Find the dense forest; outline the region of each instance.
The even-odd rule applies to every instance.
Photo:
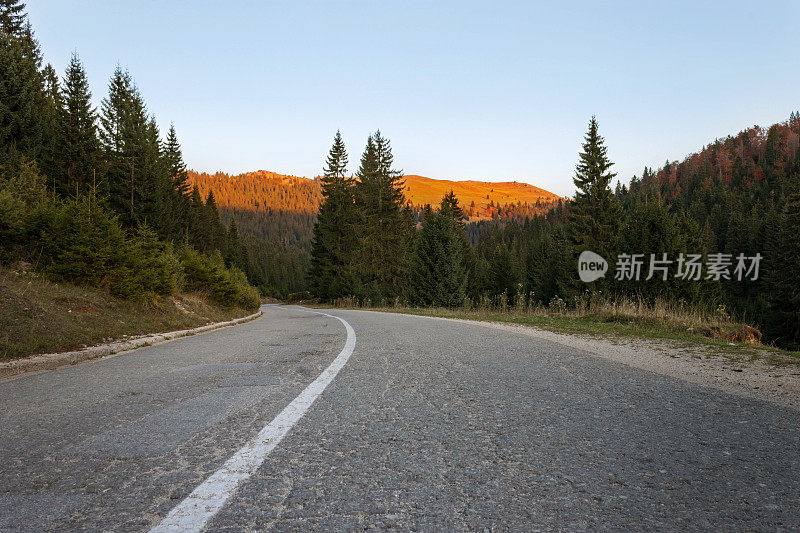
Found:
[[[455,195],[445,194],[438,209],[425,208],[420,231],[414,231],[414,212],[403,199],[403,177],[393,170],[390,143],[378,133],[369,139],[355,178],[347,177],[347,153],[338,133],[328,157],[322,184],[323,201],[315,227],[309,280],[314,295],[326,301],[349,297],[374,305],[402,302],[414,305],[455,307],[483,301],[495,306],[518,305],[573,306],[600,299],[634,298],[646,302],[665,300],[731,315],[761,327],[768,342],[796,349],[800,339],[800,216],[800,115],[794,112],[786,122],[764,129],[756,127],[717,141],[681,162],[668,162],[657,171],[647,168],[627,184],[610,187],[615,174],[595,118],[590,122],[574,177],[576,196],[540,215],[465,224],[466,216]],[[609,274],[586,284],[578,279],[578,255],[588,249],[609,262]]]
[[[0,263],[27,264],[54,280],[107,289],[112,295],[127,299],[148,299],[172,294],[181,289],[206,292],[221,305],[255,309],[261,300],[252,284],[263,285],[260,270],[252,268],[247,247],[240,241],[235,223],[225,226],[220,219],[213,194],[201,197],[197,188],[191,189],[174,126],[163,137],[130,73],[118,67],[112,75],[100,111],[93,107],[87,76],[76,53],[60,79],[51,64],[43,65],[42,54],[21,2],[17,0],[0,0]]]
[[[309,267],[312,231],[321,197],[320,181],[260,171],[233,176],[220,172],[212,174],[189,171],[188,181],[198,188],[202,197],[214,193],[221,218],[226,225],[235,220],[241,238],[247,245],[253,268],[259,269],[269,293],[274,296],[281,296],[306,289],[307,285],[304,274]]]
[[[313,228],[322,198],[321,178],[309,179],[263,171],[251,172],[233,176],[220,172],[212,174],[188,170],[188,182],[198,187],[201,197],[206,198],[212,191],[222,220],[226,225],[235,220],[241,240],[247,245],[253,269],[258,269],[269,293],[280,297],[309,288],[305,274],[309,268]],[[483,222],[495,220],[522,220],[544,213],[560,201],[558,196],[527,184],[513,182],[493,183],[471,181],[457,182],[405,175],[404,194],[415,221],[420,224],[428,202],[436,205],[443,194],[454,187],[460,200],[465,201],[464,213],[469,234],[475,240],[485,226]]]

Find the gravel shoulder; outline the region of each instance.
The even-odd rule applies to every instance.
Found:
[[[585,335],[558,333],[530,326],[440,317],[426,317],[438,320],[456,321],[533,337],[584,351],[603,358],[640,369],[715,388],[726,392],[767,401],[780,405],[800,410],[800,365],[788,363],[772,364],[773,357],[758,357],[758,350],[750,348],[726,350],[722,347],[667,340],[637,339],[626,337],[601,337]]]

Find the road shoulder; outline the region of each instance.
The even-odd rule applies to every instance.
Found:
[[[55,369],[62,366],[73,365],[93,360],[104,358],[141,347],[150,346],[179,338],[202,333],[255,320],[264,313],[260,308],[256,313],[243,317],[193,328],[139,336],[97,345],[74,351],[36,355],[0,363],[0,382],[9,379],[28,373]]]
[[[732,349],[728,351],[718,346],[692,343],[667,339],[650,339],[615,336],[601,336],[557,333],[532,326],[454,318],[412,314],[419,317],[470,324],[545,340],[592,354],[625,365],[717,389],[725,392],[766,401],[800,411],[800,364],[773,364],[767,359],[755,357],[748,353]]]

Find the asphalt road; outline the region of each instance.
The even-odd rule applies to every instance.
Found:
[[[785,530],[800,528],[800,416],[796,411],[639,370],[532,337],[474,325],[410,316],[359,311],[330,311],[351,325],[357,341],[349,360],[294,425],[279,424],[287,434],[236,486],[204,527],[208,530],[352,530],[393,528],[419,530]],[[343,352],[348,335],[342,322],[306,309],[265,306],[263,317],[252,322],[121,354],[115,357],[0,382],[0,531],[148,531],[184,502],[289,406]]]

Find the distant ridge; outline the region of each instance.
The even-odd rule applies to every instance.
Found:
[[[284,211],[298,213],[316,213],[321,199],[320,185],[318,178],[311,179],[261,170],[231,176],[220,172],[212,174],[189,171],[190,182],[197,185],[204,199],[212,189],[217,203],[220,208],[238,211]],[[558,195],[527,183],[515,182],[496,182],[444,180],[412,174],[405,176],[405,197],[414,206],[437,205],[445,194],[452,189],[472,220],[490,219],[498,216],[498,209],[504,206],[522,205],[529,207],[528,211],[533,213],[543,211],[561,199]]]
[[[509,182],[486,182],[473,180],[461,181],[436,179],[412,174],[405,176],[406,184],[406,197],[414,206],[422,206],[428,204],[435,205],[439,203],[443,195],[453,190],[463,207],[468,208],[474,202],[476,208],[485,208],[491,203],[502,206],[508,204],[548,205],[557,202],[560,197],[553,193],[532,185],[513,181]]]

